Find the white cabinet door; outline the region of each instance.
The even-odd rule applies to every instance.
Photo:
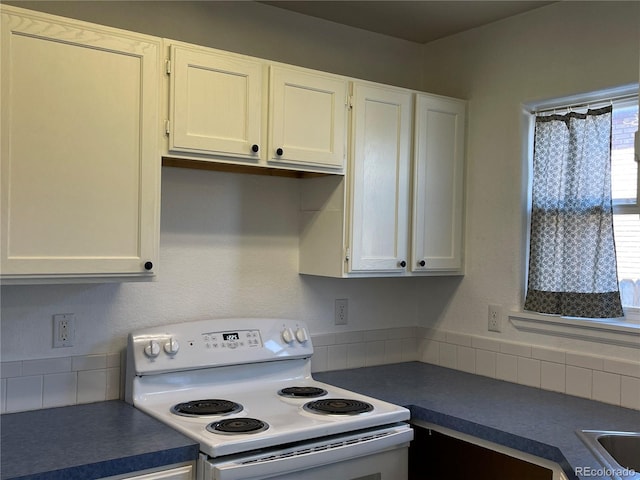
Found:
[[[269,162],[342,170],[344,165],[345,154],[347,83],[345,79],[329,74],[279,66],[271,66],[270,75],[269,120],[269,147],[268,158]]]
[[[158,87],[160,42],[155,38],[10,7],[2,7],[1,94],[2,126],[1,141],[2,211],[0,268],[4,279],[82,277],[135,276],[152,274],[157,260],[159,229]]]
[[[261,141],[263,64],[258,61],[217,52],[210,49],[171,45],[170,85],[171,93],[169,150],[240,158],[257,161],[260,157]]]
[[[462,247],[464,152],[465,101],[424,94],[417,94],[416,101],[414,158],[412,242],[411,270],[415,272],[454,271],[462,269]]]
[[[412,104],[412,93],[406,90],[371,84],[353,83],[353,114],[351,180],[351,249],[349,263],[349,272],[393,272],[402,273],[406,270],[408,238]]]

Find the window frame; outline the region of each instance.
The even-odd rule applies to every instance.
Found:
[[[613,214],[640,214],[640,163],[637,170],[636,187],[636,199],[635,203],[618,203],[614,198],[612,202]],[[638,162],[639,146],[637,143],[635,147],[636,151],[636,162]],[[635,103],[633,99],[622,101],[620,103],[628,104]],[[638,95],[639,92],[636,92],[635,104],[639,102]],[[636,130],[636,142],[638,137],[638,130]]]
[[[509,312],[509,319],[518,330],[573,338],[636,348],[640,348],[640,308],[630,307],[624,308],[625,315],[624,319],[600,319],[565,317],[559,315],[543,314],[524,310],[522,306],[526,297],[530,245],[533,151],[536,113],[570,108],[597,108],[628,97],[631,102],[634,96],[638,102],[639,90],[638,82],[620,87],[524,104],[522,112],[524,141],[523,146],[523,206],[525,214],[522,220],[526,222],[524,229],[523,281],[522,296],[520,303],[520,310]],[[640,166],[639,164],[637,185],[638,191],[635,204],[613,204],[613,214],[640,214]],[[638,133],[636,133],[636,161],[638,153]]]
[[[613,199],[612,200],[612,209],[614,215],[640,215],[640,164],[639,162],[636,174],[637,174],[636,183],[636,198],[635,203],[620,203]],[[622,306],[625,313],[625,322],[640,323],[640,307],[636,307]],[[623,104],[639,103],[639,97],[637,91],[635,100],[631,99],[627,101],[622,101],[619,103]],[[639,147],[636,142],[635,147],[636,162],[638,162]],[[636,130],[635,138],[638,139],[638,130]]]

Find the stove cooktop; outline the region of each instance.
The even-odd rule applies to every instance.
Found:
[[[288,385],[262,387],[246,390],[223,385],[211,385],[182,389],[178,392],[143,396],[136,400],[135,406],[199,442],[201,451],[215,457],[304,440],[405,421],[409,420],[409,412],[405,408],[315,381],[309,377],[302,386],[306,388],[320,388],[328,393],[319,399],[304,397],[283,397],[277,393]],[[209,396],[224,399],[229,402],[241,405],[242,409],[231,413],[207,414],[188,416],[176,414],[171,410],[176,404],[185,403],[194,398],[205,398]],[[265,423],[268,427],[249,431],[243,431],[232,435],[210,427],[217,422],[244,420],[254,419]],[[338,411],[315,411],[307,406],[319,402]],[[356,407],[364,407],[359,413]],[[302,385],[297,381],[296,386]]]

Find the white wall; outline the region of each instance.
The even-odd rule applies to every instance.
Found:
[[[472,334],[478,334],[536,345],[554,346],[575,351],[638,360],[638,350],[522,333],[507,324],[502,334],[486,333],[488,303],[497,304],[509,308],[521,308],[524,287],[526,214],[525,201],[526,164],[523,158],[525,139],[522,105],[535,100],[554,98],[637,82],[640,39],[640,4],[636,2],[559,2],[516,17],[431,43],[424,47],[425,74],[422,89],[469,99],[466,207],[467,273],[445,314],[435,324],[427,318],[421,321],[421,325]]]
[[[300,318],[309,322],[313,334],[417,325],[417,308],[422,290],[428,290],[434,282],[429,279],[379,280],[346,280],[304,277],[297,274],[299,184],[297,180],[163,168],[160,272],[156,282],[94,285],[1,286],[1,358],[3,362],[21,360],[116,352],[125,346],[126,334],[133,329],[152,325],[211,317],[258,315]],[[17,6],[303,66],[415,88],[420,82],[420,45],[334,24],[252,2],[42,2],[16,1]],[[77,337],[73,348],[53,349],[51,345],[52,314],[76,313]],[[349,298],[349,326],[333,326],[333,299]]]
[[[346,280],[299,276],[297,270],[299,183],[294,179],[163,168],[160,271],[156,282],[94,285],[2,286],[2,361],[114,352],[124,347],[127,333],[135,328],[210,317],[267,316],[303,319],[309,323],[312,334],[416,325],[420,291],[433,284],[433,279],[392,279]],[[76,313],[76,346],[69,348],[51,349],[51,316],[56,313]],[[333,324],[333,303],[335,298],[349,298],[349,325],[337,328]]]
[[[338,73],[470,99],[467,207],[467,275],[463,278],[339,280],[297,275],[297,211],[299,182],[287,179],[163,168],[163,181],[160,271],[156,283],[88,285],[2,286],[1,361],[116,352],[124,346],[126,334],[134,328],[211,316],[260,315],[298,317],[310,322],[312,334],[416,325],[489,336],[486,332],[487,303],[520,306],[523,280],[522,137],[520,120],[521,102],[638,81],[638,3],[561,2],[521,16],[423,46],[385,37],[249,2],[5,2],[25,7]],[[594,352],[593,345],[522,334],[509,329],[498,338],[634,359],[638,352],[608,346]],[[78,341],[71,349],[51,349],[51,316],[56,313],[76,313]],[[333,326],[333,299],[349,297],[350,323],[346,328]],[[593,27],[596,21],[605,22],[602,32]],[[575,34],[583,26],[583,37]]]
[[[35,1],[9,0],[4,3],[171,39],[175,39],[215,48],[340,74],[413,88],[419,87],[421,70],[420,45],[415,43],[344,26],[251,1],[84,1]]]

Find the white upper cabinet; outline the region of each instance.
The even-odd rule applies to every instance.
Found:
[[[408,243],[412,108],[412,93],[403,89],[363,83],[353,83],[353,94],[351,186],[351,244],[347,270],[352,273],[363,272],[404,272],[408,262],[407,249]]]
[[[347,83],[345,79],[324,73],[274,65],[270,67],[269,138],[268,162],[342,170],[345,162],[346,130]]]
[[[346,79],[335,75],[294,67],[268,63],[262,60],[207,48],[171,42],[168,73],[170,80],[170,100],[168,129],[169,137],[167,156],[211,162],[279,168],[312,172],[343,173],[346,137]]]
[[[424,94],[378,84],[355,82],[353,86],[353,108],[351,114],[350,158],[346,179],[328,177],[303,179],[301,191],[301,222],[299,264],[299,273],[336,277],[356,277],[442,275],[459,275],[463,273],[463,190],[465,102],[457,99]]]
[[[97,277],[145,277],[153,274],[158,258],[160,164],[158,155],[159,39],[16,8],[2,6],[1,57],[1,241],[0,266],[3,282],[34,282],[40,279],[71,279]]]
[[[463,274],[463,192],[465,105],[463,101],[335,75],[6,6],[1,6],[0,124],[0,272],[3,283],[150,278],[158,266],[160,159],[168,165],[303,177],[301,189],[300,273],[340,277],[454,275]],[[159,115],[160,100],[165,110]]]
[[[262,98],[263,66],[260,61],[237,57],[202,48],[171,45],[170,50],[170,122],[169,151],[238,158],[255,161],[259,161],[262,142]]]
[[[465,115],[466,103],[460,100],[424,94],[416,94],[416,101],[414,155],[411,271],[415,272],[458,271],[462,270],[462,254],[464,150]]]

